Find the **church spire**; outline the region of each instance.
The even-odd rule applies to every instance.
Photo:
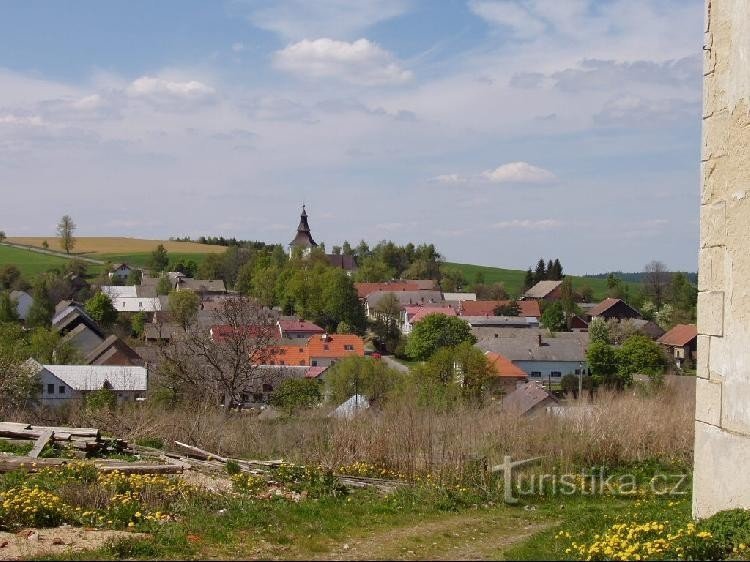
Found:
[[[312,248],[317,246],[317,244],[311,236],[310,228],[308,222],[308,217],[305,204],[303,202],[300,220],[297,230],[296,236],[289,245],[290,246],[290,250],[296,247],[303,249],[303,251],[308,251]]]

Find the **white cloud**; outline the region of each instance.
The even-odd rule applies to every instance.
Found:
[[[276,33],[289,40],[295,41],[309,37],[332,36],[340,38],[352,38],[374,24],[399,16],[408,10],[411,2],[407,0],[358,0],[354,3],[350,0],[291,0],[284,2],[274,0],[264,7],[253,11],[247,18],[256,26]]]
[[[494,229],[512,229],[535,230],[548,230],[562,227],[564,224],[563,222],[555,219],[541,219],[537,220],[527,219],[512,219],[514,220],[502,221],[490,225]]]
[[[127,94],[134,97],[153,96],[168,96],[177,98],[194,99],[201,99],[215,95],[215,90],[209,86],[198,81],[193,80],[184,82],[171,81],[161,78],[142,76],[131,83],[126,90]]]
[[[21,126],[31,127],[42,126],[44,123],[41,117],[36,115],[18,115],[8,113],[10,114],[0,114],[0,125]]]
[[[464,183],[468,180],[465,177],[455,173],[449,174],[444,174],[436,176],[430,180],[432,181],[447,184],[455,184]]]
[[[545,31],[545,23],[538,18],[525,6],[517,3],[513,0],[492,1],[488,0],[472,0],[469,4],[470,10],[490,24],[497,25],[510,29],[519,38],[531,38]]]
[[[246,45],[242,42],[236,42],[234,43],[233,43],[231,48],[233,52],[237,53],[242,52],[246,50]]]
[[[553,173],[546,169],[534,166],[526,162],[512,162],[500,166],[492,170],[487,170],[482,174],[485,179],[494,183],[544,183],[557,179]]]
[[[339,41],[327,37],[313,40],[306,39],[289,45],[275,54],[274,61],[277,68],[298,75],[314,78],[338,78],[346,81],[368,85],[403,82],[411,79],[411,72],[402,68],[390,53],[371,41],[362,38],[353,42]]]

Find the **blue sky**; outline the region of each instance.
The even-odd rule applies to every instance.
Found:
[[[78,222],[80,235],[123,235],[143,237],[213,234],[287,243],[293,236],[301,201],[307,202],[314,236],[331,246],[345,240],[434,242],[449,260],[525,269],[540,257],[559,257],[570,273],[637,270],[654,258],[673,268],[694,270],[697,262],[703,0],[411,0],[163,1],[4,2],[0,28],[0,227],[10,235],[52,235],[59,216],[68,212]]]

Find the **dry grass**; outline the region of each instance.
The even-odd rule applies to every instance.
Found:
[[[437,474],[454,474],[463,470],[472,461],[486,458],[490,463],[501,461],[504,454],[519,459],[543,455],[546,464],[566,468],[600,465],[616,466],[640,461],[657,460],[663,463],[691,464],[692,460],[693,438],[694,396],[689,386],[670,387],[656,394],[644,395],[636,391],[621,394],[599,393],[594,403],[581,402],[580,415],[557,417],[543,414],[533,417],[517,418],[499,412],[496,406],[477,408],[466,407],[442,413],[417,405],[408,397],[393,400],[381,411],[364,413],[352,421],[331,420],[320,410],[300,416],[272,421],[259,421],[249,414],[224,414],[211,407],[166,411],[155,406],[119,412],[95,421],[106,430],[131,438],[159,436],[169,443],[173,440],[185,441],[224,455],[260,458],[283,458],[294,462],[319,463],[334,467],[361,461],[383,466],[412,475],[427,471]],[[79,420],[90,424],[92,419]]]
[[[227,247],[200,244],[193,242],[180,242],[165,240],[152,240],[121,237],[76,237],[76,243],[73,251],[77,254],[123,254],[152,252],[158,244],[163,244],[168,252],[191,253],[223,253]],[[60,240],[53,235],[48,237],[14,237],[8,238],[9,242],[42,248],[42,242],[47,241],[51,250],[64,251],[60,245]]]

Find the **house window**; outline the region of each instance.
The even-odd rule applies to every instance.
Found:
[[[537,371],[532,371],[530,374],[531,377],[536,378],[541,378],[541,372]]]
[[[66,390],[66,388],[64,385],[60,385],[58,389],[58,393],[61,394],[65,394]]]
[[[580,369],[576,369],[574,373],[575,375],[579,375],[581,374],[581,370]]]
[[[272,392],[273,390],[273,386],[270,384],[263,384],[262,386],[262,390],[265,392]]]
[[[551,372],[551,377],[554,378],[559,378],[562,376],[561,372],[556,371],[552,371],[554,372]]]
[[[329,346],[328,344],[324,344],[324,350],[329,350]]]
[[[47,384],[47,393],[50,394],[54,394],[54,391],[55,385],[50,383],[51,384]]]
[[[354,350],[354,346],[350,344],[348,344],[344,346],[344,349],[347,351],[352,351]]]
[[[317,366],[318,364],[317,360],[312,360],[311,362],[311,366]]]

